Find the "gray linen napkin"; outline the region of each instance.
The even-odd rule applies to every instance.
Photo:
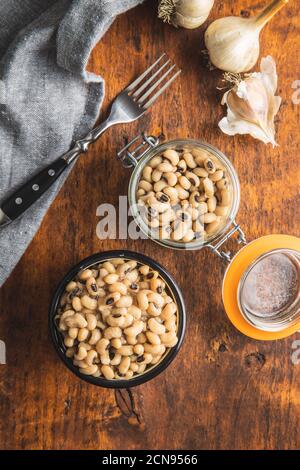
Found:
[[[92,48],[109,27],[117,15],[135,6],[144,0],[0,0],[0,201],[36,172],[68,150],[73,140],[83,136],[93,127],[97,118],[104,93],[104,83],[101,77],[86,72],[85,67]],[[26,249],[37,230],[49,206],[66,178],[66,174],[19,220],[0,230],[0,286],[2,285]]]

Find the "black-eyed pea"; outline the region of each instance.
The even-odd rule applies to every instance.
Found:
[[[118,353],[122,355],[123,356],[131,356],[133,353],[133,346],[131,345],[122,345],[121,348],[118,349]]]
[[[164,325],[166,330],[169,331],[176,331],[177,329],[177,320],[175,315],[172,316],[166,320],[165,319]]]
[[[74,357],[75,357],[76,360],[80,360],[80,361],[85,359],[86,358],[88,353],[87,354],[87,350],[84,347],[80,346],[79,345],[78,350]]]
[[[140,364],[144,364],[146,365],[151,363],[153,357],[151,353],[145,352],[141,357],[140,355],[137,359],[137,362]],[[153,346],[152,344],[151,346]]]
[[[66,353],[66,357],[70,358],[74,357],[75,353],[75,347],[71,347],[67,348],[65,355]]]
[[[148,164],[150,166],[153,168],[156,168],[162,161],[162,157],[160,156],[156,156],[152,158]]]
[[[135,283],[138,280],[139,274],[137,269],[133,269],[133,270],[127,273],[126,274],[126,279],[128,279],[131,283]]]
[[[144,324],[141,320],[138,320],[134,321],[132,326],[125,329],[124,328],[124,333],[128,336],[130,337],[131,336],[135,337],[140,334],[143,330]]]
[[[162,172],[157,169],[154,169],[151,176],[152,177],[152,181],[155,183],[161,180],[162,176]]]
[[[140,333],[137,337],[138,344],[142,344],[146,343],[147,339],[144,333]]]
[[[163,309],[161,313],[160,318],[164,321],[168,319],[174,315],[177,311],[177,307],[175,303],[173,302],[169,303],[163,308]]]
[[[147,291],[142,290],[142,291],[140,290],[136,297],[138,304],[139,308],[143,311],[146,311],[149,305],[149,303],[147,295]]]
[[[216,187],[221,191],[228,188],[228,181],[226,177],[223,177],[222,179],[217,182],[216,183]]]
[[[98,295],[98,287],[99,287],[96,282],[96,280],[92,275],[86,282],[86,287],[89,294],[90,295],[93,297]]]
[[[104,269],[108,272],[106,273],[115,273],[116,271],[116,269],[114,265],[111,261],[107,261],[102,264],[102,269]],[[105,277],[101,275],[101,270],[100,268],[100,273],[101,277]]]
[[[137,194],[136,192],[138,198],[145,195],[146,193],[147,192],[143,189],[141,188],[137,190]]]
[[[74,339],[68,336],[67,335],[64,339],[64,343],[67,348],[73,347],[74,343]]]
[[[162,192],[164,188],[167,188],[165,187],[169,186],[167,182],[164,180],[162,179],[160,180],[154,184],[153,188],[155,192],[155,193]]]
[[[205,178],[209,176],[208,172],[203,168],[201,167],[196,167],[193,171],[193,173],[199,177],[200,178]]]
[[[183,159],[182,159],[178,162],[177,167],[177,171],[182,174],[187,170],[187,164],[185,160]]]
[[[81,361],[74,359],[73,358],[73,363],[74,365],[83,369],[83,368],[87,368],[88,366],[85,361]]]
[[[109,292],[118,292],[122,295],[126,295],[127,293],[127,289],[126,285],[122,282],[117,282],[110,284],[109,287],[108,286]]]
[[[122,358],[119,366],[118,369],[121,375],[122,374],[126,374],[130,366],[130,361],[131,363],[130,357],[127,356]]]
[[[103,303],[104,301],[104,305],[102,310],[100,310],[100,306],[98,304],[98,308],[101,312],[102,311],[106,308],[105,307],[114,305],[113,304],[117,305],[115,304],[120,300],[121,296],[122,295],[118,292],[113,292],[105,297]]]
[[[198,191],[194,191],[190,194],[189,199],[189,203],[192,208],[198,208],[199,204],[200,194]]]
[[[135,305],[131,305],[128,309],[128,313],[132,315],[133,316],[135,320],[139,320],[141,317],[141,313],[142,315],[141,309]]]
[[[84,375],[91,375],[95,374],[98,370],[98,366],[94,364],[90,366],[88,366],[85,368],[79,368],[80,373]]]
[[[139,374],[143,373],[145,370],[147,366],[147,364],[141,363],[143,364],[139,364],[138,371],[137,370],[138,374]]]
[[[150,302],[155,303],[157,305],[161,308],[164,304],[164,300],[161,294],[160,294],[156,292],[151,292],[151,290],[147,296],[149,301]]]
[[[130,370],[134,371],[132,372],[134,373],[138,372],[139,366],[136,362],[131,362],[130,366]]]
[[[108,284],[112,284],[116,283],[119,279],[119,278],[118,274],[114,273],[111,273],[104,277],[104,281]]]
[[[89,344],[92,345],[96,345],[101,338],[101,331],[97,328],[91,332],[91,335],[88,341]]]
[[[203,186],[205,194],[208,198],[213,197],[214,195],[214,185],[212,181],[208,178],[204,178],[203,181]]]
[[[190,223],[179,221],[174,227],[173,233],[171,234],[171,238],[176,241],[178,241],[182,239],[187,233],[190,227],[189,224]]]
[[[218,216],[224,217],[228,214],[229,210],[229,207],[227,206],[217,206],[215,210],[215,214]]]
[[[183,188],[180,184],[176,184],[175,187],[175,188],[177,192],[178,197],[180,200],[184,200],[189,198],[189,192]]]
[[[82,305],[81,300],[78,296],[74,296],[76,297],[73,297],[72,302],[72,306],[75,311],[78,312],[82,310]]]
[[[183,189],[188,190],[190,189],[191,185],[191,183],[186,176],[183,175],[179,177],[179,183]]]
[[[157,166],[157,169],[163,173],[174,172],[175,168],[174,167],[170,162],[170,161],[165,160]]]
[[[85,348],[87,351],[91,350],[92,348],[93,347],[89,344],[85,342],[81,342],[78,344],[78,348],[81,347]]]
[[[148,166],[145,166],[142,173],[144,181],[145,179],[146,181],[151,183],[152,179],[151,174],[152,176],[152,171],[153,171],[152,167]]]
[[[222,179],[224,174],[223,170],[219,169],[217,170],[213,173],[209,175],[209,177],[213,182],[217,182],[221,180]]]
[[[163,177],[166,182],[167,182],[168,186],[173,187],[177,184],[177,177],[175,173],[173,172],[165,172],[164,174],[163,172]]]
[[[92,310],[96,310],[98,305],[97,300],[92,298],[87,295],[83,295],[80,300],[81,300],[81,302],[82,306],[88,309]]]
[[[120,327],[122,328],[125,322],[125,320],[124,316],[119,313],[111,313],[106,319],[107,324],[110,326],[115,327],[115,326]]]
[[[229,190],[227,189],[223,189],[221,192],[221,206],[229,206],[231,202],[231,195]]]
[[[150,267],[148,265],[144,265],[140,267],[139,270],[141,274],[145,276],[146,275],[149,273]]]
[[[92,375],[92,376],[97,378],[101,376],[102,375],[100,369],[99,371],[99,367],[96,372],[93,374]]]
[[[130,336],[126,335],[127,343],[128,345],[132,345],[133,346],[137,344],[137,340],[136,336]]]
[[[138,187],[139,189],[143,189],[147,192],[146,193],[150,192],[153,188],[153,185],[149,182],[145,180],[141,180],[140,182],[139,180]]]
[[[86,270],[81,271],[78,276],[80,280],[87,281],[92,275],[92,270],[88,269],[84,269]]]
[[[100,356],[105,353],[105,352],[109,346],[110,342],[107,338],[102,338],[97,342],[96,346],[96,350]]]
[[[163,156],[170,161],[173,166],[175,166],[178,164],[179,160],[179,155],[177,151],[172,149],[168,149],[164,152]]]
[[[160,355],[156,355],[154,356],[153,357],[151,363],[151,365],[155,365],[156,364],[160,361],[162,356]]]
[[[178,200],[178,193],[175,187],[167,186],[163,189],[163,192],[169,199],[173,204],[177,202]]]
[[[169,331],[160,336],[160,337],[162,344],[166,346],[167,347],[172,347],[176,345],[178,341],[178,339],[176,333],[173,331]]]
[[[92,350],[88,351],[85,359],[86,363],[90,366],[94,363],[98,356],[98,354],[93,348]]]
[[[81,328],[80,328],[78,332],[77,338],[79,342],[81,342],[85,341],[88,337],[90,333],[90,331],[85,327]]]
[[[72,292],[77,286],[76,282],[74,281],[72,281],[68,283],[65,289],[68,292]]]
[[[161,342],[160,338],[158,334],[152,332],[152,331],[148,331],[145,333],[147,338],[150,343],[154,345],[158,345],[162,343]]]
[[[209,174],[212,174],[216,172],[216,167],[215,162],[210,158],[206,158],[204,162],[204,167]]]
[[[129,307],[132,305],[133,301],[132,297],[128,295],[124,296],[121,296],[119,300],[115,303],[116,307],[120,307],[118,308],[124,307],[128,308]]]
[[[118,366],[120,363],[122,359],[122,355],[118,354],[120,353],[115,353],[114,357],[111,359],[110,364],[114,366]]]
[[[199,166],[203,166],[205,159],[210,155],[203,149],[197,148],[193,148],[191,151],[192,154],[196,162]]]
[[[200,180],[198,176],[193,172],[186,172],[185,176],[188,180],[193,189],[195,189],[199,187],[200,185]]]
[[[148,354],[155,355],[160,354],[162,349],[161,346],[163,345],[159,344],[156,344],[156,345],[148,343],[145,343],[144,346],[145,353],[150,353]]]
[[[146,310],[149,315],[153,317],[159,316],[161,313],[161,308],[156,304],[152,302],[150,302],[148,307],[147,310]]]
[[[195,238],[195,234],[193,230],[190,228],[182,239],[182,240],[184,243],[188,243],[194,239]]]
[[[124,316],[124,322],[122,326],[123,329],[125,329],[131,326],[134,321],[134,319],[133,315],[132,315],[128,313]]]
[[[104,331],[104,337],[109,340],[113,338],[119,338],[122,336],[122,332],[121,328],[117,326],[113,327],[111,327],[113,326],[109,327],[105,330]]]
[[[101,372],[103,375],[107,380],[111,380],[114,379],[115,375],[113,368],[108,365],[103,365],[101,368]]]
[[[164,295],[164,299],[165,305],[173,302],[173,301],[172,297],[168,295]],[[159,321],[160,321],[160,317],[159,319],[156,320]]]
[[[122,346],[122,342],[120,338],[113,338],[110,343],[111,343],[111,345],[114,349],[118,349]]]
[[[65,324],[70,328],[74,327],[77,328],[84,328],[87,326],[87,322],[84,317],[84,316],[79,313],[77,313],[72,316],[66,318],[65,320]]]
[[[97,326],[97,318],[95,314],[91,313],[88,313],[84,316],[86,317],[87,325],[87,329],[90,331],[94,330]]]
[[[68,333],[69,337],[73,339],[76,339],[78,334],[79,329],[75,327],[71,327],[73,328],[69,328]]]
[[[215,211],[217,204],[217,200],[215,196],[214,196],[210,198],[208,198],[207,203],[207,207],[209,212],[215,212]]]
[[[135,346],[134,344],[133,351],[137,356],[141,356],[144,352],[144,348],[142,344],[136,344]]]
[[[183,154],[183,158],[185,161],[187,165],[190,169],[192,169],[196,168],[197,165],[193,156],[191,153],[188,152]]]
[[[209,223],[206,227],[206,232],[209,236],[210,235],[214,233],[220,228],[221,222],[221,218],[219,217],[217,217],[216,220],[211,223]]]
[[[217,216],[213,213],[211,212],[207,212],[209,213],[204,214],[203,219],[205,224],[211,224],[211,223],[216,221],[217,220]],[[207,227],[206,230],[207,232]]]
[[[126,372],[125,377],[125,379],[128,380],[132,378],[134,374],[134,372],[130,369]]]
[[[162,239],[170,239],[172,231],[172,227],[169,225],[163,225],[159,230],[159,238]]]
[[[100,360],[101,364],[105,365],[109,365],[111,360],[110,357],[108,350],[104,351],[101,355],[100,353]]]
[[[164,281],[160,278],[155,278],[150,281],[150,287],[153,292],[158,292],[156,293],[161,294],[163,291],[165,287],[165,285]],[[148,297],[149,299],[149,296]]]

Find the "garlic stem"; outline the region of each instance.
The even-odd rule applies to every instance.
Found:
[[[261,13],[257,15],[258,16],[254,19],[254,23],[261,29],[284,5],[288,3],[288,0],[273,0]]]

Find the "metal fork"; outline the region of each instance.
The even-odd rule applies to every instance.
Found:
[[[83,153],[87,152],[89,145],[93,143],[110,127],[117,124],[126,123],[134,121],[141,117],[147,110],[176,78],[181,72],[181,70],[176,70],[176,65],[172,65],[165,53],[154,62],[149,68],[130,84],[117,96],[112,105],[109,117],[102,123],[89,132],[83,139],[76,141],[72,149],[45,168],[17,190],[2,203],[0,210],[0,227],[8,224],[16,219],[37,201],[52,185],[69,165]]]

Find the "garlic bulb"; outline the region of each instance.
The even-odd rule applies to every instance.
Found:
[[[193,29],[198,27],[204,23],[210,12],[214,3],[214,0],[161,0],[158,9],[158,17],[162,19],[165,22],[171,23],[175,25],[189,29]]]
[[[259,41],[260,32],[265,25],[289,0],[273,0],[273,2],[269,5],[258,15],[252,18],[228,17],[222,18],[215,21],[208,27],[205,33],[205,44],[209,54],[210,60],[214,66],[228,72],[239,73],[249,71],[256,63],[258,59],[260,46]]]
[[[275,136],[274,119],[279,109],[281,102],[281,98],[275,95],[277,84],[276,64],[271,56],[261,59],[260,72],[248,73],[244,79],[232,74],[224,74],[226,78],[235,83],[232,89],[226,92],[222,99],[222,104],[227,104],[227,116],[222,119],[219,123],[220,130],[229,135],[242,134],[249,134],[253,137],[266,143],[270,143],[274,146],[277,145],[275,141]]]

